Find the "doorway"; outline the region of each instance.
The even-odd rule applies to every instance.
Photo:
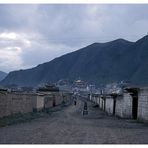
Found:
[[[138,107],[138,93],[137,92],[133,94],[132,97],[132,115],[133,119],[137,119]]]
[[[114,97],[113,102],[113,115],[115,115],[116,105],[116,99]]]
[[[138,90],[140,89],[136,88],[128,88],[126,89],[128,92],[132,97],[132,118],[136,120],[138,115]]]
[[[106,108],[106,100],[105,97],[103,103],[104,101],[104,105],[103,109],[105,112]]]
[[[112,114],[115,115],[116,107],[116,99],[118,95],[119,94],[113,93],[112,92],[111,96],[113,99],[113,110]]]

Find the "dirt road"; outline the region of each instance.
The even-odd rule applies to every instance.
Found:
[[[84,105],[84,101],[78,100],[77,105],[71,105],[67,107],[60,111],[55,112],[45,118],[41,118],[30,121],[32,122],[18,124],[0,128],[0,143],[26,144],[84,144],[112,144],[110,143],[117,144],[115,143],[121,144],[128,143],[128,144],[135,143],[133,144],[140,143],[148,143],[148,124],[138,123],[132,120],[118,119],[117,118],[108,116],[103,112],[96,107],[94,107],[89,101],[88,106],[88,115],[82,116],[82,110]]]

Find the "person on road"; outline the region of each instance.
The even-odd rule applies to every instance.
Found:
[[[77,103],[77,100],[75,96],[74,101],[74,105],[78,104]]]
[[[87,106],[87,102],[84,102],[83,115],[87,115],[88,113]]]
[[[84,102],[84,110],[87,110],[87,102]]]

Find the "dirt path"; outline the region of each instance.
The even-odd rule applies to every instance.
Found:
[[[23,123],[0,128],[0,143],[8,143],[6,144],[12,143],[14,144],[19,143],[24,144],[22,143],[31,144],[29,143],[38,144],[42,144],[40,143],[49,144],[100,144],[119,143],[121,144],[126,143],[130,144],[131,143],[148,143],[148,125],[140,123],[136,123],[135,121],[129,120],[118,119],[114,117],[107,116],[104,112],[100,111],[97,107],[93,107],[89,101],[88,108],[89,114],[85,116],[82,115],[82,111],[84,102],[79,99],[75,107],[73,104],[60,111],[52,113],[49,117],[45,118],[36,119],[32,121],[27,123]]]

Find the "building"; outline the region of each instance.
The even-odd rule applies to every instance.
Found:
[[[138,102],[138,107],[137,105],[138,110],[137,119],[141,121],[147,122],[148,120],[148,88],[146,87],[142,88],[141,87],[138,91],[138,100],[137,98]]]
[[[138,100],[137,102],[138,94],[138,88],[125,88],[123,92],[122,90],[122,93],[114,93],[103,95],[102,96],[100,100],[100,108],[107,112],[110,115],[114,115],[118,117],[124,118],[137,119],[138,117]]]
[[[116,101],[119,96],[118,94],[114,93],[107,95],[105,99],[106,99],[105,104],[106,102],[105,107],[105,111],[110,115],[115,115],[116,109]]]
[[[141,121],[148,122],[148,87],[140,87],[142,88],[134,87],[127,87],[122,90],[124,91],[120,91],[120,93],[115,92],[115,93],[113,92],[109,94],[102,94],[94,95],[96,94],[91,94],[89,99],[93,102],[98,105],[100,109],[101,109],[110,115],[114,115],[118,117],[123,118],[132,119]]]

